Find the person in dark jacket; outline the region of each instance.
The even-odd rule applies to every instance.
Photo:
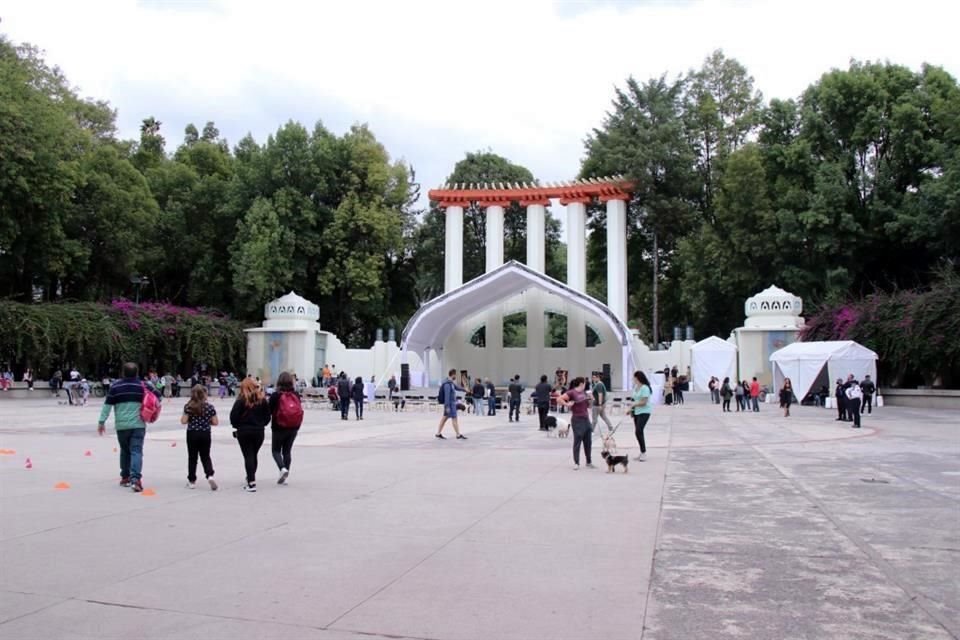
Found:
[[[547,380],[547,375],[542,375],[539,382],[535,388],[535,401],[537,409],[539,421],[539,430],[547,432],[546,419],[549,409],[552,389],[552,387]]]
[[[271,421],[271,413],[269,404],[258,384],[254,379],[249,377],[244,379],[240,386],[240,390],[230,414],[230,421],[232,426],[236,431],[233,436],[237,439],[243,455],[246,473],[246,483],[243,489],[248,492],[256,492],[256,474],[258,463],[258,453],[264,441],[264,429]]]
[[[365,390],[362,378],[358,376],[355,380],[351,392],[351,396],[354,402],[355,414],[357,420],[363,420],[363,408],[365,397]]]
[[[482,415],[483,400],[485,393],[485,388],[480,378],[477,378],[472,388],[472,397],[474,404],[474,411],[477,416]]]
[[[349,409],[352,389],[350,382],[345,373],[341,372],[337,381],[337,393],[339,398],[341,415],[341,420],[348,420]]]
[[[863,396],[862,399],[862,409],[866,409],[867,413],[872,414],[873,398],[876,391],[876,385],[871,379],[871,375],[865,375],[863,382],[859,385]]]
[[[835,392],[835,398],[837,403],[838,415],[837,421],[847,421],[846,408],[846,402],[845,387],[843,381],[837,378]]]
[[[284,371],[280,374],[277,381],[275,391],[268,400],[272,424],[271,441],[271,450],[272,456],[279,469],[279,476],[277,484],[285,485],[290,471],[292,460],[292,447],[300,427],[279,426],[277,419],[277,415],[280,408],[280,400],[283,393],[291,393],[295,395],[299,404],[302,395],[296,391],[293,373]]]
[[[485,384],[487,393],[488,407],[487,416],[496,416],[496,389],[491,380],[488,377]]]
[[[508,388],[509,394],[509,421],[513,422],[513,416],[516,415],[516,421],[519,422],[520,411],[520,407],[522,400],[522,393],[524,389],[520,382],[520,375],[515,375]]]

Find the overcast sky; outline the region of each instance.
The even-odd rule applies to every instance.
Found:
[[[46,50],[48,63],[59,65],[82,95],[106,99],[117,109],[121,137],[136,138],[141,119],[155,115],[172,151],[182,141],[184,125],[213,120],[232,145],[249,131],[260,142],[290,118],[311,127],[318,120],[340,135],[353,123],[366,122],[394,158],[413,165],[424,192],[442,183],[465,152],[489,149],[529,168],[542,181],[568,180],[578,174],[585,134],[601,123],[615,87],[631,74],[641,80],[667,73],[670,78],[696,67],[717,47],[746,65],[766,99],[795,97],[827,70],[847,67],[850,59],[887,60],[917,69],[926,61],[960,76],[960,46],[955,35],[960,14],[955,0],[871,1],[612,1],[577,2],[560,0],[464,1],[371,0],[286,2],[119,0],[112,2],[6,0],[0,8],[0,30],[15,42],[29,42]]]

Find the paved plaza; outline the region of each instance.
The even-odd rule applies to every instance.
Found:
[[[221,490],[185,490],[186,458],[178,402],[168,403],[145,443],[144,495],[119,488],[116,438],[95,435],[99,401],[84,408],[66,407],[37,391],[37,399],[0,401],[0,639],[113,638],[364,640],[369,638],[466,639],[845,639],[936,639],[960,638],[960,418],[947,412],[886,407],[864,418],[862,431],[836,421],[831,410],[800,407],[787,420],[770,404],[759,413],[728,413],[694,395],[683,407],[658,407],[647,429],[648,461],[631,463],[629,474],[571,468],[571,443],[536,431],[532,415],[512,425],[503,411],[495,417],[463,416],[464,441],[434,439],[438,414],[424,409],[397,413],[367,409],[366,420],[344,422],[329,409],[310,409],[295,449],[289,486],[278,486],[268,442],[261,453],[258,494],[242,492],[242,458],[228,426],[215,428],[213,458]],[[626,420],[616,435],[621,453],[637,454],[631,426]],[[225,423],[230,404],[214,400]]]

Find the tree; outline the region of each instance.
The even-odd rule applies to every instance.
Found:
[[[290,246],[289,232],[281,226],[279,216],[267,199],[257,199],[238,226],[238,231],[231,250],[231,266],[233,277],[233,285],[237,295],[237,308],[250,316],[264,303],[289,287],[293,278],[292,252],[277,249]]]

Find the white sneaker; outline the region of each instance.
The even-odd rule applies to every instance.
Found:
[[[254,484],[245,484],[243,488],[244,491],[249,492],[256,492],[257,490],[256,485]]]
[[[212,477],[207,479],[211,490],[215,492],[218,488],[218,485]]]
[[[576,464],[571,468],[575,471],[576,471],[580,469],[580,465],[578,464]]]
[[[636,461],[645,461],[646,459],[646,455],[645,453],[641,453],[633,459]]]
[[[189,482],[189,480],[185,487],[187,489],[192,489],[190,490],[196,489],[196,485],[195,482]]]
[[[280,468],[280,475],[277,484],[284,485],[289,474],[288,469],[284,468]]]

